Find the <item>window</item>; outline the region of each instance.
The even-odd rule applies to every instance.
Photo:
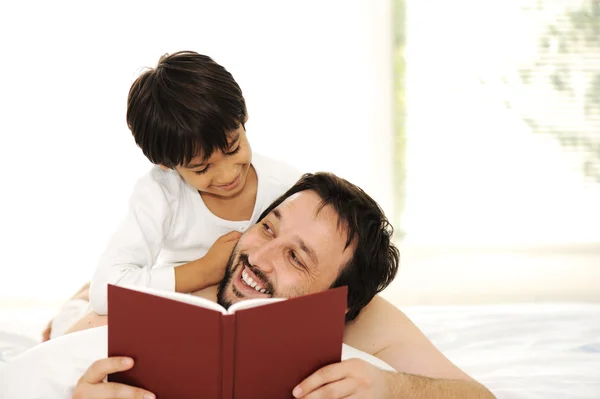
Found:
[[[409,244],[516,245],[595,242],[600,241],[600,1],[519,0],[507,2],[454,1],[432,0],[410,2],[395,0],[396,142],[396,208],[401,210],[395,221]]]

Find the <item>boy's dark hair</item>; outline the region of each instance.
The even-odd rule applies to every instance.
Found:
[[[359,313],[374,297],[391,283],[396,275],[399,267],[400,252],[392,242],[393,228],[382,210],[376,202],[360,188],[333,174],[321,172],[314,174],[304,174],[299,181],[284,194],[276,200],[260,216],[259,221],[289,197],[295,193],[307,190],[312,190],[317,193],[322,200],[321,207],[330,206],[338,213],[338,228],[344,229],[347,233],[346,247],[355,246],[353,256],[343,269],[331,288],[348,285],[348,294],[346,322],[355,319]]]
[[[172,168],[179,165],[187,165],[195,157],[201,154],[205,161],[215,150],[228,151],[228,134],[244,125],[247,115],[245,101],[239,86],[229,72],[207,56],[190,51],[182,51],[161,57],[156,68],[147,69],[135,81],[129,91],[127,107],[127,124],[135,139],[136,143],[151,162]]]

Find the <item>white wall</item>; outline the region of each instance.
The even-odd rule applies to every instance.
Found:
[[[245,93],[250,116],[247,128],[254,150],[285,160],[307,171],[330,170],[362,186],[391,214],[391,129],[390,106],[389,1],[350,0],[270,1],[180,1],[166,2],[138,1],[93,3],[77,1],[40,1],[26,2],[3,2],[0,6],[0,36],[3,42],[0,57],[0,177],[2,184],[0,215],[0,301],[62,300],[89,277],[108,238],[123,213],[133,182],[150,166],[134,144],[125,123],[126,93],[141,67],[154,65],[163,53],[189,49],[209,55],[232,72]]]

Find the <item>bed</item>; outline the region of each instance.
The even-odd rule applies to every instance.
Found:
[[[408,307],[403,309],[447,357],[490,389],[500,399],[585,399],[600,399],[600,304],[582,303],[556,303],[552,304],[523,304],[488,306],[470,306]],[[0,366],[20,351],[37,341],[39,333],[53,312],[51,308],[26,308],[20,309],[0,309]]]

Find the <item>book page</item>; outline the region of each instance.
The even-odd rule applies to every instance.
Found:
[[[129,285],[123,285],[123,288],[125,288],[161,297],[201,307],[219,312],[223,314],[228,314],[227,310],[220,305],[210,300],[189,294],[160,290],[144,287]]]
[[[248,309],[256,307],[270,304],[286,300],[286,298],[257,298],[255,299],[249,299],[243,300],[232,305],[228,309],[227,313],[232,314],[239,310]]]

